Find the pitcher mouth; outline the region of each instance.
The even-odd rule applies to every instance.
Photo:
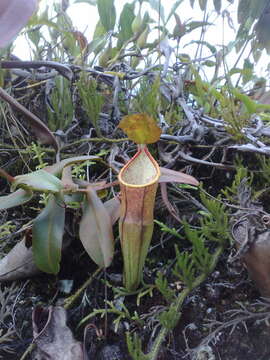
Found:
[[[135,154],[121,170],[118,176],[119,182],[123,185],[130,187],[138,188],[147,186],[153,184],[157,182],[160,176],[160,169],[158,164],[152,156],[146,147],[143,147]]]

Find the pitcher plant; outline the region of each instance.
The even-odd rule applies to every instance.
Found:
[[[126,289],[131,291],[137,288],[141,280],[141,275],[152,236],[154,223],[153,214],[156,193],[158,185],[158,181],[160,176],[160,169],[158,164],[151,155],[145,145],[138,145],[138,151],[135,155],[122,169],[119,174],[119,179],[121,194],[121,201],[119,227],[121,246],[124,259],[124,281]]]
[[[154,224],[154,219],[153,215],[156,193],[159,181],[163,182],[172,181],[188,183],[194,185],[198,185],[198,182],[193,177],[170,170],[164,172],[165,178],[161,176],[162,170],[147,148],[146,144],[153,143],[159,140],[161,132],[154,119],[146,114],[134,114],[123,118],[119,125],[127,134],[129,138],[138,144],[138,151],[121,170],[118,176],[121,194],[120,198],[121,202],[120,209],[119,232],[124,264],[124,285],[127,291],[132,291],[136,290],[142,280],[143,268],[152,237]]]
[[[166,182],[186,183],[197,186],[199,182],[191,176],[173,170],[160,167],[147,148],[147,144],[158,141],[161,131],[153,118],[146,114],[135,114],[124,117],[118,126],[126,132],[130,140],[138,144],[138,151],[123,167],[118,176],[118,182],[110,183],[103,181],[96,183],[91,183],[72,177],[71,167],[77,163],[91,160],[100,161],[99,156],[83,156],[66,159],[40,170],[13,177],[0,168],[0,175],[7,179],[11,184],[12,194],[0,197],[0,209],[6,209],[23,204],[31,200],[35,193],[43,193],[48,194],[48,202],[35,219],[31,228],[32,234],[33,262],[42,271],[54,274],[58,273],[60,266],[62,243],[64,231],[65,209],[73,203],[78,204],[82,209],[82,215],[79,225],[79,237],[86,251],[93,261],[102,269],[111,265],[114,253],[114,241],[112,225],[120,218],[119,223],[120,242],[122,250],[124,267],[124,286],[129,293],[137,289],[142,279],[143,269],[153,232],[154,220],[153,216],[155,200],[158,183],[161,183],[161,194],[164,202],[173,216],[179,219],[167,197]],[[120,197],[116,196],[112,199],[103,203],[97,191],[120,184]],[[28,256],[27,248],[23,245],[25,256]]]

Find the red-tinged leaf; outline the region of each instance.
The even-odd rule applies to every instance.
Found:
[[[30,17],[37,8],[38,0],[1,0],[0,3],[0,48],[6,46],[12,39],[23,27],[27,22]]]
[[[89,155],[91,156],[85,155],[87,156],[70,157],[72,158],[65,159],[61,161],[50,166],[45,167],[43,170],[47,171],[47,172],[56,176],[60,176],[64,168],[64,167],[76,164],[77,163],[86,161],[91,160],[96,161],[94,160],[99,160],[101,159],[97,156],[95,156]]]
[[[97,0],[97,4],[100,20],[107,32],[114,29],[116,18],[116,10],[114,4],[114,0]]]
[[[40,271],[35,264],[33,260],[33,254],[32,247],[27,247],[25,238],[24,238],[12,248],[9,253],[0,260],[0,282],[5,281],[12,281],[24,278],[29,278],[39,273]]]
[[[65,215],[65,209],[59,196],[50,195],[49,202],[36,219],[34,220],[32,232],[33,237],[32,238],[33,246],[34,260],[39,269],[45,272],[55,274],[59,272],[61,256],[62,240],[64,231]]]
[[[111,219],[111,222],[113,226],[118,219],[119,219],[120,215],[120,201],[118,197],[115,197],[105,202],[104,205]]]
[[[166,183],[162,183],[160,184],[162,199],[163,201],[171,215],[178,221],[180,222],[181,221],[178,215],[178,213],[176,209],[174,207],[170,202],[168,198],[167,190],[167,186]]]
[[[78,190],[79,186],[73,182],[72,175],[72,168],[71,166],[67,166],[63,169],[62,174],[61,181],[62,181],[64,189],[69,191],[74,192]]]
[[[25,186],[31,190],[45,192],[52,192],[56,193],[60,191],[63,187],[62,181],[55,176],[43,170],[38,170],[31,173],[26,174],[17,176],[13,179],[15,179],[12,184],[12,189],[14,189],[21,186],[21,187],[25,187]]]
[[[21,205],[27,202],[32,198],[33,194],[31,191],[26,191],[22,189],[18,189],[18,190],[8,195],[0,197],[0,210],[7,209]]]
[[[159,179],[159,183],[173,182],[180,183],[188,184],[196,186],[199,186],[199,182],[192,176],[185,174],[179,171],[176,171],[169,169],[161,167],[161,175]]]
[[[159,139],[161,134],[161,130],[154,119],[148,115],[144,113],[128,115],[123,118],[119,124],[119,127],[127,134],[128,138],[138,144],[148,144],[157,142]]]
[[[79,234],[83,245],[86,251],[93,261],[100,267],[108,267],[112,262],[114,250],[114,241],[112,229],[112,221],[104,205],[97,195],[94,189],[90,185],[87,189],[87,195],[84,203],[83,214],[80,224]]]

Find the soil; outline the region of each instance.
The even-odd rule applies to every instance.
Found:
[[[260,295],[249,278],[247,272],[241,264],[228,264],[229,248],[222,256],[215,270],[205,283],[194,291],[185,301],[179,323],[166,340],[159,355],[159,359],[242,360],[251,360],[255,359],[266,360],[270,359],[269,326],[266,316],[259,316],[269,305],[266,301],[259,303]],[[57,277],[43,274],[30,279],[1,284],[1,303],[2,329],[5,334],[9,328],[16,330],[8,339],[0,344],[0,357],[7,360],[19,359],[33,340],[31,319],[33,308],[37,306],[62,305],[64,299],[79,288],[95,270],[95,266],[85,253],[79,241],[75,238],[64,253],[60,272]],[[140,317],[147,319],[147,326],[141,327],[136,321],[122,320],[116,332],[114,324],[115,315],[110,314],[104,319],[97,315],[86,323],[93,325],[86,331],[85,344],[90,359],[113,359],[118,360],[131,359],[126,346],[125,333],[128,330],[132,332],[136,331],[143,340],[143,346],[145,350],[150,348],[156,333],[154,316],[165,303],[162,296],[155,289],[152,296],[146,295],[141,300],[140,306],[136,306],[136,296],[125,297],[125,305],[131,312],[136,310]],[[83,341],[84,329],[77,324],[94,309],[104,308],[104,299],[113,300],[114,295],[110,288],[104,286],[105,275],[111,285],[121,286],[121,273],[122,265],[119,246],[117,246],[115,261],[106,274],[100,273],[78,299],[72,308],[67,311],[68,323],[76,339]],[[162,248],[162,244],[154,239],[153,245],[157,245],[151,253],[151,260],[147,261],[145,272],[146,282],[151,283],[155,273],[164,266],[164,258],[170,255],[170,250]],[[168,273],[168,280],[172,287],[177,287],[181,292],[181,284],[175,280],[172,273]],[[252,312],[254,316],[244,317]],[[103,334],[98,336],[98,329]],[[32,359],[32,354],[25,358]]]

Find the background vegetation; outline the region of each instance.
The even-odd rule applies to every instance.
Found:
[[[157,197],[155,213],[156,225],[144,272],[144,286],[130,296],[122,288],[122,266],[121,251],[117,240],[113,264],[106,270],[97,269],[78,241],[78,224],[81,218],[80,199],[71,198],[67,206],[61,266],[58,275],[37,274],[31,279],[7,282],[2,273],[0,296],[0,354],[4,359],[31,358],[32,331],[30,326],[32,307],[61,304],[67,311],[69,324],[76,338],[82,341],[90,358],[97,356],[101,359],[229,359],[268,359],[270,354],[268,335],[269,303],[265,300],[259,300],[260,294],[248,277],[241,261],[250,250],[250,242],[255,243],[263,233],[267,243],[263,253],[268,252],[269,173],[270,102],[267,78],[258,77],[257,65],[262,55],[265,60],[265,75],[269,72],[267,54],[270,50],[269,22],[270,4],[268,0],[238,0],[236,24],[230,11],[233,0],[180,0],[172,2],[153,0],[136,0],[126,3],[119,14],[114,0],[76,0],[98,8],[99,20],[90,40],[75,28],[68,13],[69,1],[54,1],[32,17],[23,32],[29,46],[30,60],[22,61],[14,55],[14,43],[1,51],[0,85],[13,99],[8,99],[1,95],[0,110],[0,134],[1,168],[13,176],[25,174],[75,156],[91,155],[100,157],[101,161],[87,161],[73,166],[72,175],[84,182],[115,181],[120,168],[136,151],[135,145],[127,139],[118,127],[121,118],[127,114],[145,113],[153,117],[162,129],[161,141],[148,147],[161,166],[191,174],[201,182],[199,189],[185,185],[162,187]],[[0,228],[0,253],[2,260],[23,237],[31,245],[31,238],[27,231],[49,200],[47,194],[42,191],[24,205],[1,211]],[[206,40],[206,35],[214,25],[211,21],[213,15],[222,21],[221,35],[229,27],[236,27],[235,37],[227,44],[222,43],[222,35],[211,43]],[[262,295],[270,296],[268,281],[269,266],[266,260],[258,278],[256,264],[261,263],[259,256],[251,272]],[[201,8],[200,17],[183,18],[178,9],[188,3]],[[110,200],[120,189],[116,187],[98,193],[103,201]],[[10,194],[9,183],[4,178],[0,180],[1,195]],[[243,246],[243,228],[251,229]],[[18,107],[17,102],[25,106],[30,114]],[[42,127],[33,116],[37,116],[47,128]],[[118,239],[118,230],[115,226],[114,233]]]

